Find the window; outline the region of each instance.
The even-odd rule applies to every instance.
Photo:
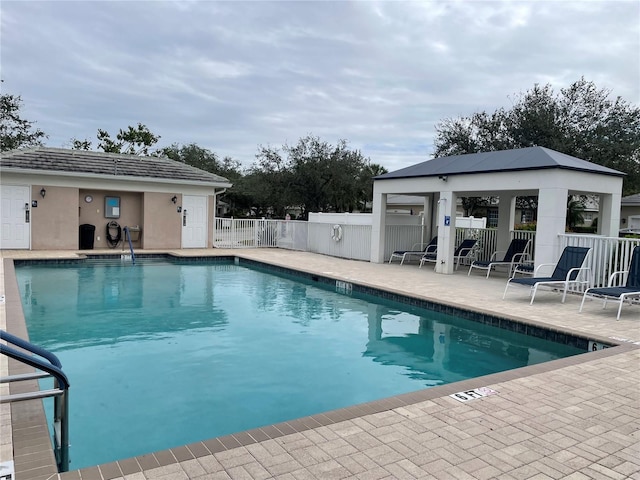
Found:
[[[498,210],[496,209],[491,208],[489,209],[488,210],[488,227],[497,227],[498,225]]]
[[[529,223],[533,221],[534,217],[533,212],[534,214],[533,210],[523,210],[521,213],[521,223]]]

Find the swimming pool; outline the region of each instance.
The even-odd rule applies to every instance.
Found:
[[[294,279],[228,263],[179,265],[164,262],[148,265],[23,266],[16,269],[31,340],[58,354],[71,381],[71,449],[72,469],[97,464],[397,394],[575,354],[583,350],[525,336],[449,316],[358,294],[340,295],[314,282]]]

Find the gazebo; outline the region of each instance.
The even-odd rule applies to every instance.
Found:
[[[599,195],[598,234],[605,236],[618,236],[622,182],[624,173],[543,147],[529,147],[518,149],[441,157],[375,177],[374,182],[371,263],[384,263],[386,196],[394,194],[422,196],[424,200],[425,223],[439,236],[435,272],[449,274],[454,272],[453,252],[455,248],[456,202],[459,197],[498,197],[497,248],[504,251],[510,240],[510,231],[514,228],[516,198],[522,196],[538,196],[537,227],[535,246],[535,264],[556,262],[559,255],[559,234],[565,232],[568,195]]]

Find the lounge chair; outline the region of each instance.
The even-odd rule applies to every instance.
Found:
[[[555,289],[563,289],[562,303],[565,302],[567,292],[570,285],[587,285],[589,280],[585,278],[590,269],[587,267],[583,267],[592,249],[584,247],[567,246],[564,250],[559,260],[556,264],[542,264],[537,267],[535,274],[531,277],[517,277],[512,276],[507,282],[503,296],[505,299],[508,288],[512,285],[518,285],[530,287],[531,295],[531,299],[530,304],[533,304],[538,287],[543,286]],[[550,277],[540,277],[538,275],[539,269],[555,265],[553,272]]]
[[[616,320],[620,320],[621,311],[623,303],[628,300],[631,305],[633,297],[640,301],[640,246],[636,246],[633,250],[629,268],[628,270],[615,272],[611,275],[608,283],[609,287],[595,287],[587,289],[584,293],[580,307],[579,312],[583,312],[582,311],[586,297],[598,298],[604,300],[603,307],[604,309],[608,301],[619,302],[618,310]],[[626,276],[626,283],[622,286],[613,286],[614,280],[619,275]]]
[[[391,255],[389,260],[389,264],[391,264],[394,258],[401,258],[401,265],[412,256],[421,257],[426,254],[436,253],[437,249],[437,235],[422,250],[417,250],[417,248],[414,248],[411,250],[404,250],[394,251]],[[417,247],[417,245],[424,245],[422,244],[414,244],[414,247]]]
[[[457,270],[461,261],[467,258],[471,258],[472,253],[477,242],[477,240],[473,239],[464,239],[462,243],[457,247],[454,253],[454,261],[456,264],[456,270]],[[430,262],[435,263],[437,257],[436,253],[428,253],[424,254],[420,260],[420,269],[425,262]]]
[[[489,261],[474,261],[470,266],[468,276],[474,268],[488,271],[485,276],[488,278],[492,270],[499,266],[505,266],[509,268],[509,276],[513,276],[513,272],[516,266],[527,260],[529,255],[528,252],[531,241],[528,239],[513,239],[510,244],[506,252],[497,251],[493,253]]]

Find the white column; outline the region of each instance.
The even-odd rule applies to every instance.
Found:
[[[371,255],[370,259],[371,263],[384,263],[385,234],[387,201],[387,194],[383,194],[376,192],[375,183],[374,184],[374,190],[372,210],[372,221],[371,244]]]
[[[536,265],[543,263],[556,263],[561,252],[559,246],[560,244],[558,235],[565,232],[568,189],[564,188],[539,189],[537,223],[535,245],[535,261]]]
[[[617,237],[620,223],[621,201],[621,194],[601,194],[599,201],[598,226],[597,230],[599,235],[611,237]]]
[[[438,231],[438,245],[435,271],[438,273],[451,274],[454,272],[454,265],[453,256],[455,249],[455,235],[456,197],[452,191],[440,192],[440,197],[438,203],[438,215],[437,219]]]
[[[429,242],[433,236],[432,231],[431,224],[432,226],[431,217],[431,200],[429,196],[425,196],[423,203],[423,210],[422,225],[424,242]]]
[[[515,223],[515,215],[516,197],[510,194],[499,195],[498,216],[497,241],[497,251],[507,251],[510,241],[510,232]]]

